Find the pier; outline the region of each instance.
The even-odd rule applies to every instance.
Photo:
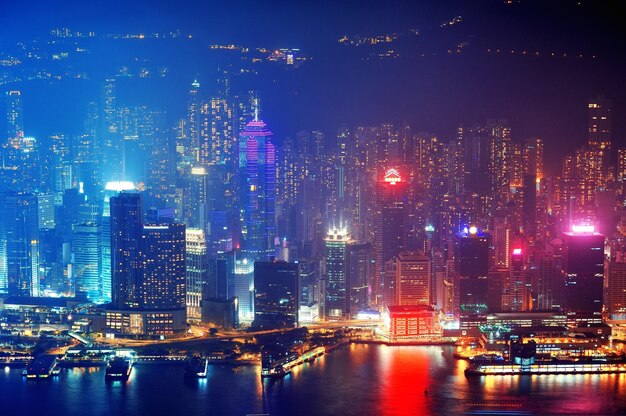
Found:
[[[57,357],[53,355],[41,355],[32,361],[24,371],[23,370],[23,375],[28,379],[46,379],[52,376],[59,374],[60,370],[57,366]]]

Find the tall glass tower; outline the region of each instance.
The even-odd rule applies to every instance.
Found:
[[[239,196],[242,242],[241,249],[250,260],[267,260],[273,255],[276,230],[275,208],[276,188],[276,171],[275,148],[271,140],[273,135],[264,122],[259,120],[258,116],[247,124],[244,130],[240,135],[239,160],[240,189]]]
[[[5,194],[0,196],[0,293],[22,296],[40,296],[39,261],[38,201],[36,196],[29,194]]]

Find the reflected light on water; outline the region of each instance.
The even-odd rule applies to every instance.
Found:
[[[391,347],[385,346],[380,349],[379,356],[379,376],[381,381],[380,400],[380,406],[384,413],[401,415],[412,414],[428,414],[427,401],[428,397],[424,391],[430,387],[431,382],[429,369],[430,361],[430,355],[427,349],[416,347]]]

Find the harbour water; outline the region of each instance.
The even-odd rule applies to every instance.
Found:
[[[210,365],[206,378],[185,378],[183,364],[136,364],[128,381],[105,382],[104,368],[64,368],[58,377],[43,381],[27,381],[18,369],[0,369],[0,407],[3,411],[16,411],[25,415],[76,415],[87,414],[91,416],[132,415],[243,415],[254,414],[287,415],[448,415],[463,414],[479,407],[496,409],[506,405],[533,415],[626,415],[626,374],[514,376],[495,376],[466,378],[463,373],[467,362],[453,359],[453,347],[397,347],[351,344],[296,368],[282,380],[261,380],[259,366],[242,366]]]

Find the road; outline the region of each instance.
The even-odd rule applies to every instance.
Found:
[[[192,325],[189,334],[183,338],[158,340],[139,340],[123,338],[102,338],[95,340],[96,342],[113,346],[136,347],[155,346],[176,343],[176,344],[194,342],[205,340],[217,340],[221,339],[234,340],[243,340],[250,339],[258,335],[272,334],[284,332],[287,329],[278,329],[255,331],[248,332],[244,331],[228,331],[220,330],[214,336],[209,335],[210,327],[202,325]],[[341,321],[334,321],[315,323],[304,325],[311,330],[323,330],[345,328],[359,328],[364,329],[369,328],[373,329],[383,322],[379,320],[343,320]]]

